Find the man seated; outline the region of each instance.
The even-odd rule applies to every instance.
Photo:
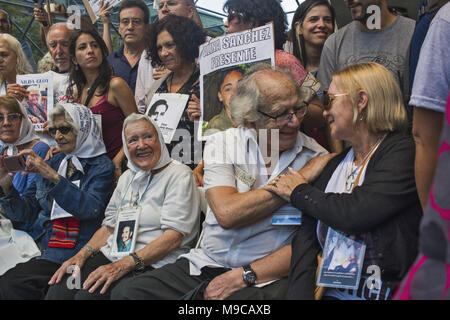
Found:
[[[280,198],[260,188],[275,176],[288,171],[289,167],[299,171],[310,159],[327,152],[316,141],[300,132],[299,128],[307,109],[307,97],[300,94],[300,90],[290,76],[281,71],[264,69],[246,75],[240,82],[235,96],[230,104],[232,117],[240,127],[213,134],[207,141],[204,154],[205,168],[205,187],[208,207],[201,238],[198,247],[183,255],[174,263],[153,271],[145,272],[117,286],[112,293],[112,299],[177,299],[209,281],[203,297],[207,299],[283,299],[286,291],[291,252],[290,242],[298,224],[283,225],[276,222],[292,216],[299,218],[300,213]]]

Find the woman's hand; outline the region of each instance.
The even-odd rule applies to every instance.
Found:
[[[100,4],[100,9],[98,13],[98,16],[104,25],[108,25],[110,22],[110,18],[111,14],[110,9],[111,11],[111,7],[108,7],[109,3],[109,1],[104,1],[102,0]]]
[[[58,284],[67,273],[68,268],[71,266],[75,266],[75,268],[72,273],[72,277],[76,277],[80,270],[83,266],[90,254],[86,249],[81,249],[77,254],[68,260],[64,262],[58,270],[53,275],[48,283],[50,285]]]
[[[222,274],[214,278],[208,285],[205,290],[204,295],[204,300],[223,300],[230,296],[233,293],[246,287],[242,277],[243,272],[242,268],[236,268]]]
[[[189,118],[192,122],[197,121],[200,119],[202,112],[201,114],[200,102],[199,98],[194,94],[192,94],[188,104],[188,116]]]
[[[60,177],[58,173],[52,168],[38,155],[31,149],[25,149],[17,154],[20,155],[27,156],[26,163],[26,167],[22,174],[36,173],[41,175],[44,178],[56,184],[59,182]]]
[[[331,154],[327,154],[319,156],[318,156],[310,160],[303,168],[298,171],[307,181],[307,183],[311,183],[311,182],[315,181],[322,172],[324,168],[331,159],[337,155],[337,153],[329,153]]]
[[[83,286],[83,290],[87,290],[91,293],[94,293],[102,284],[103,286],[99,294],[104,294],[112,283],[116,281],[134,269],[134,259],[130,256],[126,257],[113,263],[101,266],[91,273],[89,274],[88,278],[84,281]]]
[[[153,76],[154,80],[157,80],[161,78],[165,75],[171,72],[163,66],[160,67],[154,68],[153,72]]]
[[[290,174],[284,174],[279,176],[272,180],[267,184],[262,187],[264,189],[268,191],[272,192],[276,194],[283,199],[288,202],[290,202],[290,196],[292,192],[298,185],[303,184],[309,182],[300,173],[290,167],[289,170]]]
[[[44,161],[48,161],[49,159],[53,158],[54,155],[60,152],[60,149],[58,147],[52,146],[51,146],[48,151],[44,159]]]
[[[13,96],[19,101],[21,101],[27,97],[28,97],[29,92],[25,88],[18,84],[8,84],[6,90],[6,94],[12,96]]]

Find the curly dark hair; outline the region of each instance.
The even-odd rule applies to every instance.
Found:
[[[102,62],[99,68],[99,75],[88,92],[87,100],[83,103],[87,105],[95,92],[96,88],[100,88],[100,95],[106,94],[109,89],[109,85],[113,72],[107,60],[108,50],[106,45],[102,38],[95,29],[81,29],[73,32],[70,39],[69,51],[72,57],[75,57],[77,39],[83,34],[90,34],[99,45],[102,53]],[[86,78],[81,68],[76,67],[72,61],[71,62],[69,72],[70,72],[69,81],[69,86],[66,93],[70,96],[73,96],[73,86],[76,86],[78,96],[74,100],[80,100],[83,87],[86,85]]]
[[[280,0],[227,0],[223,7],[223,10],[228,13],[235,11],[243,15],[244,22],[250,22],[253,27],[259,27],[264,25],[267,23],[272,21],[274,25],[275,43],[275,49],[283,49],[283,46],[287,38],[286,31],[288,27],[287,16],[280,4]]]
[[[148,48],[147,50],[148,56],[151,60],[154,67],[163,65],[158,54],[157,41],[157,36],[163,31],[167,31],[172,37],[178,51],[182,59],[188,62],[194,63],[199,54],[199,46],[206,41],[206,34],[193,20],[182,16],[169,15],[151,25]]]
[[[307,58],[305,44],[303,36],[301,34],[299,42],[296,35],[296,29],[295,24],[298,20],[301,24],[302,23],[311,9],[317,6],[326,6],[330,11],[332,19],[333,29],[332,31],[334,32],[335,22],[335,11],[331,4],[326,0],[308,0],[300,4],[297,9],[293,17],[289,38],[290,38],[293,44],[293,53],[300,61],[305,68],[308,62]]]

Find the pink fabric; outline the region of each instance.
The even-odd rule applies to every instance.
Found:
[[[443,294],[441,299],[444,300],[446,300],[447,297],[446,296],[448,290],[450,286],[450,265],[447,264],[446,267],[447,275],[446,282],[446,286],[445,286]]]
[[[399,300],[409,300],[411,299],[410,292],[411,283],[417,271],[421,268],[422,264],[428,260],[427,256],[422,256],[418,262],[414,265],[411,268],[404,286],[400,286],[397,291],[394,295],[394,299]]]
[[[285,51],[277,49],[275,52],[275,62],[276,66],[288,71],[291,73],[295,81],[300,85],[302,84],[308,74],[299,60],[293,55]]]
[[[429,200],[433,209],[437,211],[442,218],[442,219],[446,220],[450,220],[450,208],[445,209],[440,207],[437,203],[434,196],[434,183],[430,191]],[[450,152],[450,146],[445,140],[442,144],[440,149],[438,153],[438,161],[444,152]]]

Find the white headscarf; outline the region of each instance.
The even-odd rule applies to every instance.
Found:
[[[5,143],[0,140],[0,143],[6,150],[7,155],[10,156],[17,154],[18,152],[17,146],[24,144],[39,138],[35,132],[34,127],[32,123],[29,119],[26,112],[25,108],[22,104],[18,102],[22,116],[19,137],[15,142],[11,143]]]
[[[67,163],[70,158],[72,158],[72,162],[76,169],[84,173],[83,168],[78,158],[92,158],[106,153],[106,149],[103,140],[100,129],[90,109],[83,105],[76,103],[61,103],[60,105],[65,109],[72,119],[77,129],[76,145],[74,150],[64,158],[59,167],[58,172],[61,175],[65,177],[67,170]],[[52,119],[52,112],[48,118]]]
[[[141,114],[137,115],[136,114],[132,114],[125,119],[123,128],[122,133],[122,139],[124,148],[124,152],[128,160],[128,168],[134,173],[134,177],[130,186],[133,193],[137,194],[142,195],[146,189],[150,181],[152,174],[152,170],[160,169],[170,163],[172,160],[165,144],[163,136],[158,126],[149,116]],[[134,164],[131,160],[126,141],[125,134],[124,135],[125,126],[129,124],[140,120],[147,121],[152,124],[155,129],[157,133],[159,142],[161,147],[161,154],[159,159],[156,165],[151,170],[147,171],[141,169]],[[135,120],[127,121],[130,117],[136,118]]]

